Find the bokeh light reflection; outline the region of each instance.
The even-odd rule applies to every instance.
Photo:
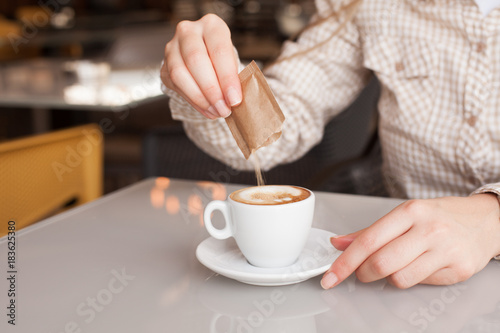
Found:
[[[168,213],[172,215],[178,214],[180,210],[180,202],[177,196],[172,195],[167,197],[165,206]]]

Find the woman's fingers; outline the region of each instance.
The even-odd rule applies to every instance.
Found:
[[[367,282],[385,278],[392,284],[400,288],[407,288],[419,283],[432,284],[452,284],[466,280],[486,266],[493,254],[499,252],[500,237],[499,210],[496,196],[479,194],[465,198],[461,197],[447,197],[423,200],[410,200],[400,205],[362,232],[332,239],[332,243],[340,248],[345,247],[345,251],[337,259],[322,279],[322,286],[329,289],[341,282],[354,271],[360,281]]]
[[[182,97],[183,98],[189,103],[200,113],[206,117],[213,120],[213,119],[217,119],[219,116],[216,111],[212,110],[212,108],[208,108],[207,110],[203,109],[202,109],[192,102],[188,96],[187,96],[182,92],[178,92]]]
[[[189,72],[210,105],[221,117],[227,117],[231,111],[227,105],[223,94],[214,68],[211,60],[201,32],[199,33],[193,33],[189,34],[185,33],[185,37],[179,42],[180,53]],[[199,29],[199,27],[193,27],[192,29]],[[187,24],[193,24],[190,22]]]
[[[405,267],[388,276],[386,278],[389,283],[401,289],[406,289],[420,283],[424,283],[424,281],[440,270],[445,264],[442,257],[433,251],[429,251],[424,253],[410,263]]]
[[[370,256],[384,246],[396,238],[407,232],[412,227],[412,221],[400,213],[401,210],[395,209],[390,213],[377,221],[363,232],[359,234],[356,238],[335,261],[323,277],[322,282],[322,286],[326,289],[331,288],[344,280],[357,269]]]
[[[359,234],[363,232],[366,228],[364,228],[353,233],[345,235],[340,235],[333,237],[330,238],[330,241],[333,246],[338,250],[343,251],[352,243]]]
[[[453,284],[465,281],[471,277],[479,271],[484,268],[485,265],[481,265],[477,267],[473,265],[464,263],[465,262],[469,262],[469,259],[459,258],[455,258],[457,262],[448,265],[438,270],[421,281],[421,283],[427,284],[438,285],[446,285]]]
[[[219,22],[220,18],[214,15],[207,15],[203,18],[206,22],[207,27],[204,32],[204,40],[211,60],[217,76],[222,91],[229,106],[235,106],[241,103],[242,99],[241,84],[238,75],[238,63],[231,40],[230,30],[226,25]]]
[[[345,250],[354,240],[356,238],[348,235],[345,236],[343,236],[331,237],[330,240],[331,244],[338,250],[341,251],[345,251]]]
[[[184,97],[191,105],[204,114],[209,114],[218,115],[215,111],[210,108],[211,104],[205,97],[197,83],[186,66],[179,50],[179,44],[172,42],[164,64],[165,70],[167,73],[167,79],[163,81],[168,87],[176,91]]]
[[[201,113],[210,118],[217,117],[227,117],[231,112],[230,107],[241,103],[241,86],[238,76],[238,61],[231,40],[229,29],[223,20],[212,13],[195,22],[183,21],[178,24],[174,38],[165,47],[165,62],[162,71],[162,79],[165,85],[180,94]]]
[[[356,275],[361,282],[370,282],[385,278],[400,271],[402,272],[405,267],[410,267],[415,260],[422,256],[430,260],[432,258],[424,253],[428,248],[428,244],[421,236],[418,229],[412,228],[407,232],[396,238],[388,243],[365,260],[356,271]],[[420,274],[411,277],[411,281],[406,281],[405,274],[401,275],[401,285],[405,286],[408,283],[412,282],[416,278],[422,280],[438,268],[434,268],[424,276]]]

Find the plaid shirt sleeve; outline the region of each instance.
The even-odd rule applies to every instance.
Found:
[[[370,72],[362,67],[362,55],[358,30],[352,21],[334,38],[330,38],[344,17],[339,14],[309,29],[295,42],[286,42],[283,48],[281,58],[290,56],[304,50],[313,49],[305,54],[275,64],[264,70],[270,86],[286,118],[281,138],[270,146],[258,150],[257,154],[263,170],[267,170],[278,164],[294,161],[302,156],[321,140],[326,122],[348,106],[366,84],[370,77]],[[190,106],[184,99],[174,92],[164,87],[166,94],[170,96],[170,108],[174,119],[182,121],[189,137],[204,151],[234,168],[250,170],[254,167],[250,162],[245,160],[230,133],[224,119],[208,120]],[[338,10],[341,2],[335,0],[333,8],[329,1],[318,1],[319,12],[325,17],[333,10]],[[318,14],[314,20],[321,18]]]

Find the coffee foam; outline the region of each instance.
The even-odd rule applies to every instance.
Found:
[[[264,205],[280,205],[300,201],[305,199],[310,196],[309,191],[298,187],[290,186],[269,185],[265,186],[250,187],[234,192],[230,197],[234,200],[245,204]]]

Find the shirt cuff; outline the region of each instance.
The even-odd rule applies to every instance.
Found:
[[[490,183],[492,184],[487,184],[480,187],[473,192],[472,191],[471,195],[485,193],[492,193],[498,195],[496,196],[500,196],[500,183]]]
[[[487,184],[482,186],[471,193],[471,195],[485,193],[491,193],[496,195],[500,205],[500,183],[493,183],[491,184]],[[494,260],[499,260],[500,262],[500,254],[498,255],[493,257]]]

